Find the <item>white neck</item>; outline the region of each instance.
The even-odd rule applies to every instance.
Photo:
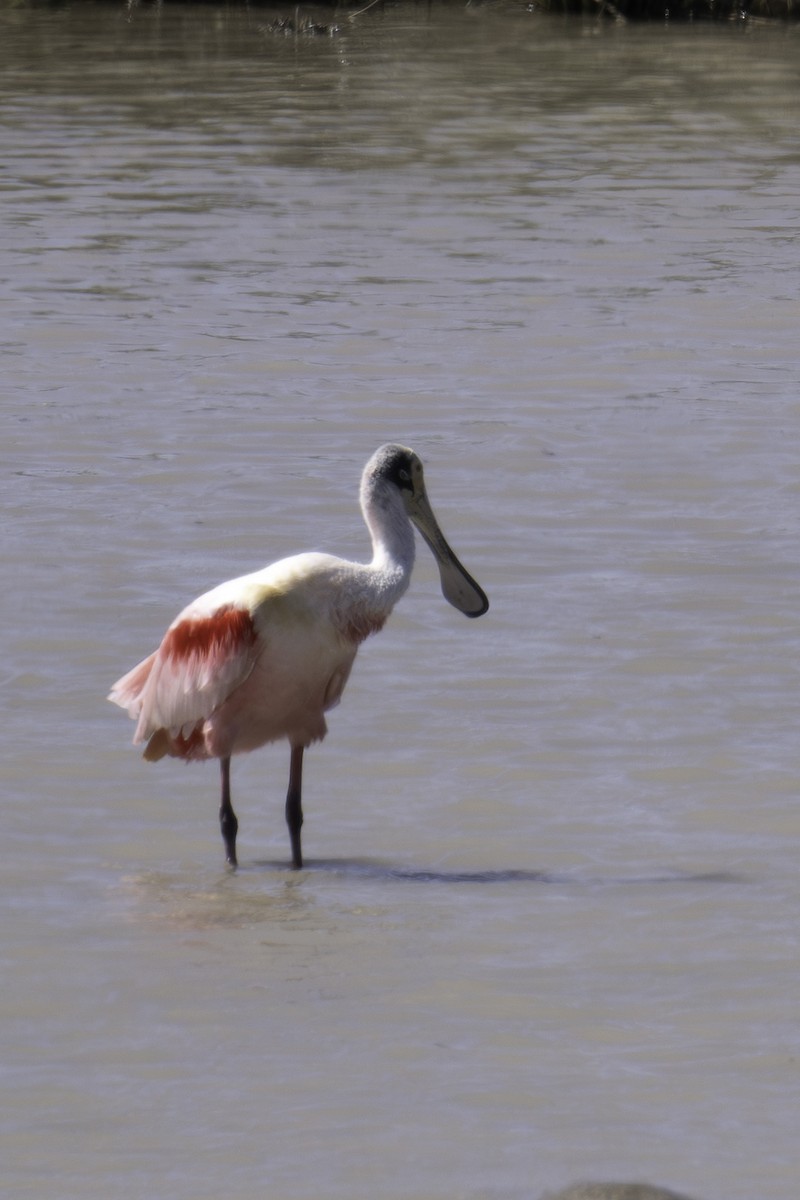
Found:
[[[363,514],[372,539],[373,557],[369,569],[373,576],[374,583],[388,611],[407,589],[415,559],[415,543],[414,530],[397,489],[381,480],[371,480],[362,485],[360,500]]]

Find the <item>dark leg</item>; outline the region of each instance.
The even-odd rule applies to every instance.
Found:
[[[304,747],[292,747],[291,754],[290,777],[286,803],[286,819],[290,834],[292,854],[292,864],[295,869],[301,869],[303,864],[301,846],[301,829],[303,822],[301,795],[302,767]]]
[[[220,826],[226,852],[226,862],[233,867],[237,867],[236,838],[238,830],[238,820],[231,804],[230,789],[230,757],[220,759],[221,775],[221,803],[219,812]]]

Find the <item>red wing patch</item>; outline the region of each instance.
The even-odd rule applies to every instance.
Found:
[[[166,633],[161,649],[165,658],[174,662],[186,662],[194,657],[213,663],[235,652],[251,646],[256,642],[257,636],[250,613],[246,610],[229,605],[220,608],[209,617],[185,618]]]

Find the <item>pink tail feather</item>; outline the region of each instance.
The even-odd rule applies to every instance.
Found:
[[[142,704],[142,695],[153,666],[156,656],[156,651],[113,684],[108,697],[110,701],[127,710],[130,716],[135,719],[140,715]]]

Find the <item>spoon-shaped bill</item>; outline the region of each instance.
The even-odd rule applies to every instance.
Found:
[[[407,502],[409,516],[433,553],[439,568],[442,592],[446,600],[457,609],[469,617],[474,618],[481,616],[488,610],[489,600],[478,584],[467,572],[446,541],[424,492],[416,491]]]

